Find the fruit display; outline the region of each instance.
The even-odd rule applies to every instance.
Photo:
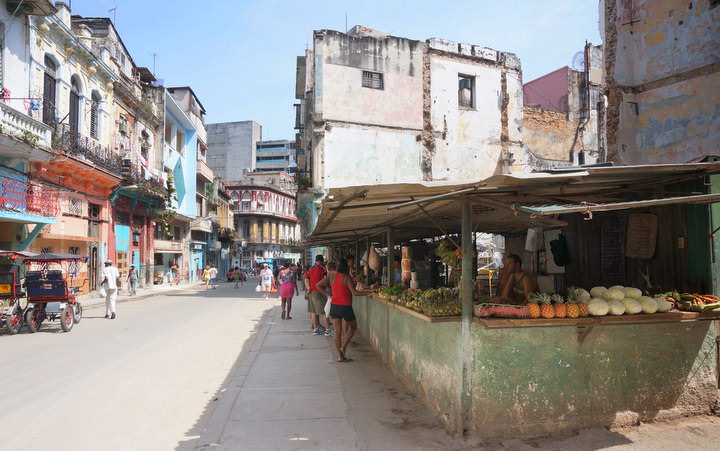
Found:
[[[564,298],[558,294],[551,295],[551,300],[553,304],[555,317],[558,318],[565,318],[567,315],[567,310]]]
[[[379,289],[377,293],[377,297],[419,312],[431,317],[454,316],[460,315],[462,311],[461,303],[458,297],[458,293],[456,289],[442,288],[425,290],[407,289],[401,285],[397,285],[392,287],[384,287]]]
[[[384,300],[390,300],[394,302],[398,299],[397,298],[405,293],[406,289],[403,285],[396,285],[388,287],[381,287],[377,292],[377,297]]]
[[[504,304],[483,303],[474,306],[474,312],[475,316],[482,317],[492,317],[515,318],[528,318],[530,315],[529,306],[512,305]]]
[[[713,295],[707,295],[684,293],[679,293],[675,291],[662,294],[658,297],[674,305],[680,310],[684,311],[701,312],[720,313],[720,297]]]

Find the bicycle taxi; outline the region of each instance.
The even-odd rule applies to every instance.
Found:
[[[70,254],[39,254],[34,256],[24,258],[22,262],[26,265],[25,282],[27,305],[24,316],[25,323],[31,333],[38,331],[45,320],[53,321],[59,319],[62,330],[68,332],[73,328],[74,324],[79,323],[82,317],[82,305],[76,298],[76,294],[88,279],[81,280],[77,278],[80,265],[87,262],[87,257]]]
[[[25,295],[22,285],[22,281],[20,269],[21,265],[15,262],[20,259],[37,255],[36,253],[28,252],[12,251],[0,250],[0,258],[8,259],[11,263],[7,264],[0,264],[0,328],[3,324],[11,334],[17,334],[20,330],[23,324],[23,317],[26,302],[23,302]]]

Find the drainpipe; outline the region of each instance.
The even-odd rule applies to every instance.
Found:
[[[472,394],[472,378],[473,356],[473,343],[471,330],[473,313],[473,290],[472,281],[473,263],[471,205],[467,195],[462,195],[461,200],[461,231],[462,265],[460,293],[460,298],[462,306],[461,335],[461,358],[463,363],[461,381],[460,414],[457,420],[456,435],[463,435],[467,433],[469,420],[471,412]]]

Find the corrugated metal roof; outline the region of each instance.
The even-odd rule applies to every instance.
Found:
[[[720,163],[703,163],[613,167],[593,167],[509,175],[498,175],[472,183],[453,185],[425,184],[401,184],[347,187],[330,189],[324,201],[318,224],[306,242],[313,245],[347,241],[379,235],[392,226],[398,241],[460,232],[460,219],[459,200],[461,195],[469,196],[473,207],[473,224],[476,231],[502,233],[524,230],[529,227],[563,227],[565,223],[553,217],[542,215],[542,210],[523,209],[519,207],[541,207],[576,206],[581,203],[606,204],[681,197],[706,193],[671,193],[666,190],[667,185],[695,179],[708,174],[720,173]],[[704,203],[716,198],[703,198]]]

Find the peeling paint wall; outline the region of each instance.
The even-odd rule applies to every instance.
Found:
[[[395,37],[357,26],[348,33],[322,29],[314,33],[313,61],[305,87],[304,107],[308,108],[302,139],[312,170],[313,187],[324,189],[345,186],[432,181],[451,184],[481,179],[510,168],[505,163],[521,150],[522,97],[520,63],[515,55],[481,47],[433,38],[424,42]],[[459,75],[474,77],[474,103],[472,108],[459,107]],[[382,89],[363,86],[363,71],[382,74]],[[304,63],[309,68],[309,60],[306,56]],[[501,85],[501,77],[508,81]]]
[[[488,177],[498,172],[498,162],[501,157],[501,111],[502,107],[501,72],[498,68],[479,65],[445,56],[431,54],[431,122],[435,140],[435,152],[432,158],[432,181],[474,181]],[[466,75],[474,78],[474,108],[458,107],[458,74]]]
[[[682,0],[639,0],[631,2],[620,0],[605,0],[602,10],[605,24],[606,72],[609,103],[608,112],[608,150],[609,158],[622,164],[675,163],[687,162],[717,152],[717,144],[720,140],[720,112],[718,108],[720,78],[720,7],[712,7],[709,0],[688,1]]]
[[[717,401],[717,365],[715,353],[717,326],[711,322],[702,321],[691,323],[675,323],[628,325],[597,325],[581,340],[582,329],[574,327],[487,329],[474,326],[475,348],[473,375],[472,431],[482,436],[538,435],[594,426],[631,425],[641,421],[678,417],[689,414],[709,413]],[[682,337],[684,346],[674,346],[678,337]]]

